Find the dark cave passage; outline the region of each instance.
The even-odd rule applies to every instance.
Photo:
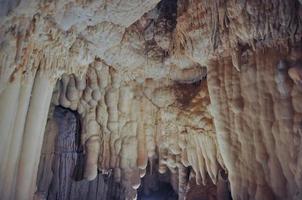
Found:
[[[84,180],[83,176],[85,157],[82,146],[80,142],[81,134],[80,118],[78,113],[69,109],[60,106],[56,106],[53,111],[53,117],[48,120],[43,147],[39,166],[36,195],[41,199],[54,200],[95,200],[99,199],[110,200],[124,200],[124,191],[120,184],[115,182],[113,176],[108,177],[105,175],[99,174],[95,180],[91,181]]]

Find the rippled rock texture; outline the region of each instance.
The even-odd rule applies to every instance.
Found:
[[[227,58],[221,61],[210,63],[208,70],[208,81],[214,119],[217,134],[217,138],[225,165],[229,173],[229,179],[231,183],[231,190],[235,199],[301,199],[300,169],[300,154],[301,112],[300,108],[301,94],[301,85],[293,83],[288,75],[286,70],[280,67],[280,65],[291,65],[282,63],[286,60],[289,62],[289,55],[270,49],[265,48],[253,53],[249,59],[249,63],[243,66],[239,74],[232,66],[231,59]]]
[[[238,200],[297,200],[302,198],[301,165],[302,62],[301,25],[302,3],[298,0],[69,0],[2,0],[0,6],[0,195],[4,200],[53,199],[131,199],[149,198],[146,194],[154,195],[158,198]],[[163,191],[147,187],[153,183],[169,190],[169,197],[163,197]]]

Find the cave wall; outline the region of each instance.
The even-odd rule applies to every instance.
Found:
[[[211,100],[211,107],[217,134],[217,139],[223,159],[229,174],[229,179],[231,183],[231,189],[234,199],[301,199],[301,181],[300,162],[301,112],[300,100],[301,102],[301,85],[293,82],[287,74],[287,67],[299,60],[294,54],[301,56],[301,53],[294,49],[289,53],[275,49],[262,48],[249,55],[248,63],[242,65],[239,73],[233,66],[230,57],[210,64],[208,70],[208,77],[209,89]]]
[[[41,191],[44,195],[51,181],[48,173],[44,174],[43,169],[50,172],[52,163],[43,156],[54,158],[55,136],[47,133],[57,131],[51,116],[46,128],[49,106],[51,115],[53,106],[60,106],[78,113],[81,124],[80,144],[83,149],[83,174],[85,188],[97,188],[96,180],[103,181],[98,172],[113,170],[113,179],[125,189],[125,199],[137,198],[137,190],[140,186],[148,165],[155,166],[160,173],[172,173],[170,183],[180,199],[192,194],[187,188],[199,188],[203,193],[213,186],[213,197],[219,199],[229,199],[229,195],[219,195],[230,191],[233,199],[301,199],[300,172],[300,105],[302,72],[301,59],[301,1],[295,0],[201,0],[161,0],[144,1],[132,0],[85,0],[69,1],[25,0],[13,1],[3,0],[1,4],[0,39],[0,193],[4,199],[32,199],[36,191],[38,199]],[[221,170],[226,172],[228,185],[219,190]],[[43,136],[53,142],[43,145]],[[42,166],[38,173],[39,159]]]

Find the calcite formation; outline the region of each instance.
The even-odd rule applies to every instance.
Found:
[[[302,96],[302,49],[301,38],[302,6],[300,0],[44,0],[2,0],[0,5],[0,195],[3,200],[59,199],[143,199],[155,191],[153,198],[180,199],[289,200],[302,198],[301,172]]]
[[[158,171],[165,174],[168,170],[178,174],[177,182],[179,193],[185,192],[187,175],[186,168],[190,166],[195,170],[198,184],[205,183],[208,171],[211,181],[216,182],[217,172],[223,165],[217,146],[212,119],[207,109],[209,99],[206,81],[202,79],[194,83],[180,82],[176,81],[172,83],[168,80],[162,80],[161,84],[150,79],[141,85],[132,80],[122,81],[122,75],[110,67],[100,62],[95,62],[88,69],[84,79],[77,78],[73,75],[64,75],[58,83],[56,91],[53,96],[53,104],[58,105],[77,111],[81,117],[82,126],[81,141],[86,155],[84,171],[84,178],[91,180],[96,179],[98,170],[106,170],[113,169],[116,181],[123,183],[129,196],[135,197],[136,191],[140,185],[141,179],[145,175],[148,162],[152,165],[157,159],[159,163]]]

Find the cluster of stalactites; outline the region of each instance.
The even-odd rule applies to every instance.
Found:
[[[123,81],[122,75],[113,68],[100,62],[96,62],[88,68],[86,75],[81,78],[74,75],[64,75],[58,83],[53,99],[53,103],[76,111],[80,114],[82,126],[81,142],[84,147],[86,158],[84,173],[84,179],[93,180],[97,175],[98,171],[104,171],[113,170],[115,180],[122,183],[126,187],[129,198],[134,198],[142,178],[146,173],[148,162],[151,166],[155,160],[159,160],[159,172],[164,174],[168,170],[179,177],[173,179],[180,195],[184,196],[188,179],[187,172],[189,166],[193,168],[192,175],[195,176],[198,184],[205,183],[209,176],[215,184],[217,178],[217,174],[221,166],[223,166],[217,146],[212,120],[208,110],[209,100],[206,83],[202,82],[196,96],[192,98],[189,104],[184,108],[179,104],[177,95],[181,95],[182,90],[167,81],[166,86],[160,85],[156,81],[149,80],[141,85],[134,82]]]
[[[282,43],[282,47],[289,48],[288,43],[299,43],[302,31],[300,23],[301,19],[301,1],[295,0],[290,1],[274,0],[265,1],[261,0],[260,1],[246,0],[247,1],[227,0],[202,1],[194,0],[190,1],[186,0],[178,0],[177,22],[174,39],[174,51],[191,56],[192,58],[200,63],[207,63],[211,58],[220,59],[222,57],[231,56],[233,65],[239,72],[241,67],[247,63],[249,57],[256,48],[265,47],[280,48],[279,44]]]

